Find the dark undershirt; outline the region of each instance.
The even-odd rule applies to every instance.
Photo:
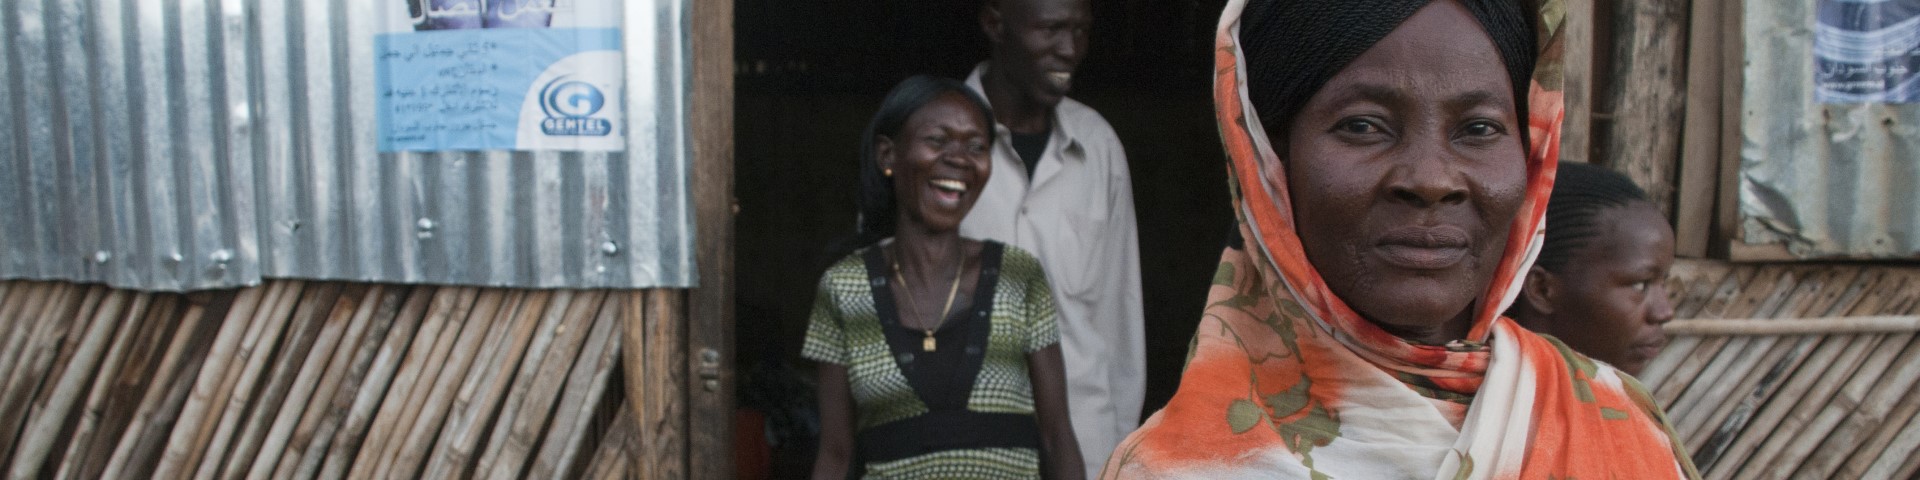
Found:
[[[1004,245],[986,240],[979,254],[980,268],[971,304],[945,321],[933,332],[939,346],[932,352],[922,351],[926,331],[907,328],[899,317],[899,310],[887,278],[891,267],[878,247],[867,250],[865,259],[874,302],[888,349],[909,384],[928,410],[922,414],[862,429],[856,437],[858,460],[855,465],[903,459],[927,453],[957,449],[1010,448],[1040,449],[1039,430],[1033,414],[978,412],[969,409],[973,387],[982,371],[993,328],[992,314]]]
[[[900,318],[899,304],[886,283],[891,264],[875,249],[867,254],[866,261],[876,305],[886,340],[898,366],[929,410],[965,411],[976,378],[982,367],[991,328],[990,318],[1004,245],[996,242],[985,242],[980,253],[980,269],[971,305],[952,313],[935,329],[936,351],[922,351],[925,331],[906,327]]]
[[[1012,132],[1012,142],[1014,149],[1025,165],[1028,178],[1032,178],[1038,163],[1042,157],[1048,144],[1051,133],[1050,129],[1036,133],[1028,134]]]

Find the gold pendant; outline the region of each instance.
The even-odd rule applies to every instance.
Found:
[[[929,335],[923,339],[923,351],[932,352],[936,350],[936,341],[934,337]]]

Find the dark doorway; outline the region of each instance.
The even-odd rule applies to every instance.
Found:
[[[817,278],[828,262],[826,245],[853,232],[858,136],[887,89],[905,77],[922,72],[962,79],[987,53],[977,20],[979,0],[932,0],[861,2],[736,0],[736,192],[740,207],[736,225],[737,328],[742,408],[803,410],[811,406],[810,390],[812,366],[798,357]],[[1139,229],[1148,356],[1146,414],[1158,409],[1172,395],[1231,219],[1224,168],[1210,97],[1212,31],[1225,0],[1095,0],[1091,46],[1071,96],[1104,114],[1121,138],[1129,158]],[[813,452],[810,442],[776,439],[772,472],[803,474]],[[805,421],[762,410],[777,438],[806,427]]]

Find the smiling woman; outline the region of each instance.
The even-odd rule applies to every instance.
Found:
[[[820,280],[802,354],[819,363],[820,445],[812,477],[841,480],[850,470],[878,478],[1016,478],[1040,476],[1043,457],[1051,478],[1073,478],[1085,472],[1067,415],[1063,368],[1052,294],[1036,259],[1018,248],[960,237],[957,230],[992,173],[988,147],[994,141],[986,103],[959,81],[917,75],[890,91],[862,139],[861,231],[852,241],[855,251],[828,269]]]
[[[1223,254],[1180,388],[1172,400],[1118,447],[1104,472],[1108,478],[1669,478],[1698,476],[1648,395],[1633,380],[1499,314],[1520,290],[1519,277],[1539,249],[1543,213],[1553,184],[1557,148],[1529,144],[1530,137],[1551,143],[1559,127],[1558,94],[1534,82],[1535,33],[1521,0],[1399,0],[1372,2],[1233,0],[1223,13],[1216,39],[1215,100],[1241,228]]]

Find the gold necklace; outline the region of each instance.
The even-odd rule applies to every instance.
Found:
[[[934,335],[936,329],[943,324],[946,319],[957,293],[957,288],[964,271],[964,256],[962,256],[960,268],[956,268],[956,274],[950,287],[950,291],[940,315],[931,327],[923,329],[925,336],[922,343],[923,351],[928,352],[936,351],[937,344]],[[898,256],[896,251],[895,259],[892,263],[894,273],[903,290],[907,294],[909,304],[917,305],[917,301],[914,297],[910,286],[901,272],[901,269],[897,260]]]

